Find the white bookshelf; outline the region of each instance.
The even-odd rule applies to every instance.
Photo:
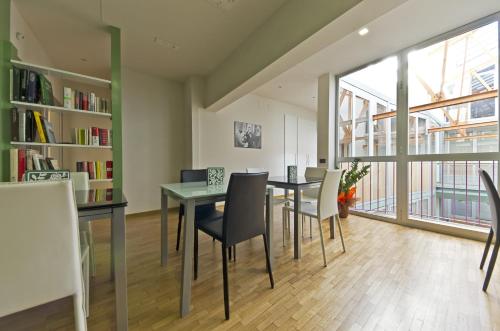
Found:
[[[20,107],[24,107],[34,109],[53,111],[78,114],[96,116],[100,116],[107,117],[111,118],[112,114],[108,113],[95,112],[91,111],[87,111],[76,109],[64,108],[66,107],[52,106],[39,104],[29,103],[17,101],[10,101],[11,104]]]
[[[101,149],[112,149],[112,146],[104,146],[88,145],[64,143],[49,143],[27,142],[23,142],[11,141],[12,146],[13,145],[24,146],[31,146],[52,147],[59,147],[80,148]]]
[[[56,76],[66,79],[87,84],[105,87],[111,87],[111,81],[105,79],[89,76],[67,71],[34,64],[20,61],[16,60],[11,60],[12,64],[20,68],[32,69],[35,70],[41,74]]]
[[[101,183],[112,182],[112,179],[90,179],[89,182],[92,183]]]

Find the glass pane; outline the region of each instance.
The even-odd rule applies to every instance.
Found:
[[[392,57],[340,78],[339,89],[339,120],[340,124],[339,137],[339,157],[347,157],[378,156],[395,155],[396,149],[396,114],[397,72],[398,63],[396,57]]]
[[[409,99],[409,154],[477,153],[498,151],[498,23],[495,22],[482,27],[417,51],[411,52],[408,57],[409,69],[408,95]],[[418,120],[415,126],[416,117]]]

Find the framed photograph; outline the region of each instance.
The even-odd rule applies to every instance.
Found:
[[[234,146],[240,148],[245,148],[262,149],[262,126],[258,124],[254,124],[242,122],[234,121]]]

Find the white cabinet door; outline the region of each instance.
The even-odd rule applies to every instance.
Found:
[[[305,172],[306,167],[317,167],[317,130],[315,121],[299,118],[298,125],[298,174],[303,175]]]

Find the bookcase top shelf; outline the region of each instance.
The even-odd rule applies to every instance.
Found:
[[[86,111],[78,109],[68,108],[58,106],[54,106],[39,104],[22,102],[18,101],[10,101],[11,104],[19,107],[23,107],[35,109],[54,111],[78,114],[91,115],[98,116],[102,116],[111,118],[112,114],[108,113],[97,112],[91,111]]]
[[[81,148],[102,149],[112,149],[112,146],[102,146],[88,145],[64,143],[47,143],[27,142],[23,142],[11,141],[12,146],[13,145],[30,146],[61,147]]]
[[[42,74],[58,76],[62,78],[87,84],[106,87],[111,88],[111,81],[100,78],[89,76],[67,71],[48,67],[29,63],[16,60],[11,60],[11,63],[16,66],[22,68],[35,70]]]

